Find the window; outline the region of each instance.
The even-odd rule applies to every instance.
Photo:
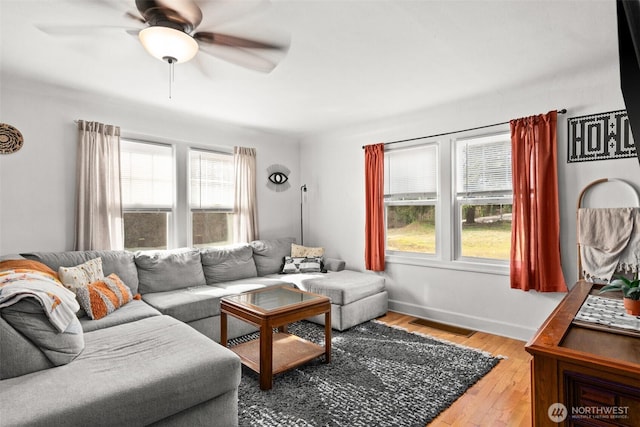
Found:
[[[455,170],[456,174],[456,192],[457,242],[457,257],[489,258],[508,261],[510,255],[511,237],[512,191],[511,160],[511,146],[510,133],[498,134],[456,140]]]
[[[231,244],[233,237],[232,228],[233,224],[234,188],[233,155],[193,149],[189,153],[190,199],[191,221],[191,237],[193,246],[199,247]]]
[[[165,249],[171,247],[172,225],[172,218],[174,207],[174,171],[173,150],[171,146],[158,144],[137,142],[121,139],[121,177],[125,248],[129,250],[156,249]]]
[[[431,139],[419,144],[405,145],[401,148],[389,147],[385,152],[385,192],[386,260],[392,262],[440,267],[470,271],[492,272],[507,275],[511,245],[512,187],[511,164],[511,141],[508,127],[501,127],[491,134],[478,134],[477,130],[463,131],[437,140]]]
[[[436,207],[438,200],[438,151],[436,143],[418,147],[393,150],[385,153],[385,177],[384,181],[386,224],[386,247],[388,251],[411,252],[427,254],[436,254]]]

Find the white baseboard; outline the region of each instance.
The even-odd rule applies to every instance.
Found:
[[[403,314],[409,315],[465,328],[489,333],[523,341],[527,341],[533,337],[537,329],[527,327],[468,315],[436,309],[394,300],[389,300],[389,310]]]

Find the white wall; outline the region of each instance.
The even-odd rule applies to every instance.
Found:
[[[73,121],[78,119],[93,120],[120,126],[124,135],[178,142],[178,152],[183,152],[187,144],[205,147],[230,148],[237,145],[257,148],[257,179],[260,238],[269,238],[290,236],[299,238],[299,141],[289,137],[217,123],[198,117],[185,116],[88,94],[78,93],[71,88],[52,87],[2,74],[0,121],[18,128],[24,136],[24,147],[16,153],[0,156],[0,254],[6,254],[37,250],[52,251],[73,249],[74,230],[75,175],[77,132]],[[290,180],[292,188],[287,191],[277,193],[267,188],[267,167],[275,163],[282,164],[291,169]],[[178,233],[177,246],[186,245],[186,232]]]
[[[518,88],[505,88],[501,91],[417,112],[305,138],[302,142],[301,153],[302,180],[309,188],[305,210],[305,244],[325,246],[329,256],[343,257],[350,268],[364,270],[364,162],[363,145],[443,133],[507,121],[511,119],[546,112],[553,109],[568,108],[568,114],[559,116],[558,133],[558,159],[563,270],[569,286],[576,280],[576,203],[579,192],[589,182],[602,177],[616,177],[626,179],[640,189],[640,165],[636,158],[567,164],[567,118],[625,108],[619,87],[618,66],[615,60],[600,67],[549,76],[547,81],[533,82]],[[390,295],[390,306],[393,310],[525,340],[529,339],[565,294],[543,294],[509,289],[508,274],[482,273],[387,262],[384,274]]]
[[[17,153],[0,156],[0,254],[37,250],[63,250],[72,248],[73,240],[76,133],[73,120],[84,119],[119,125],[125,133],[170,139],[198,145],[228,147],[236,145],[253,146],[258,149],[258,188],[260,233],[263,238],[299,235],[300,185],[307,184],[309,191],[305,195],[305,244],[325,246],[328,256],[344,258],[350,268],[364,270],[364,161],[362,145],[459,130],[545,112],[557,108],[568,108],[568,114],[559,118],[558,134],[562,253],[565,276],[569,285],[576,279],[575,212],[578,193],[588,182],[601,177],[618,177],[630,181],[640,189],[640,167],[636,158],[571,164],[566,163],[567,134],[566,118],[625,108],[619,88],[618,65],[613,61],[596,68],[549,76],[546,82],[535,82],[434,108],[306,138],[300,147],[292,138],[207,121],[203,118],[182,116],[112,99],[101,99],[66,88],[46,86],[2,74],[0,88],[0,120],[21,129],[25,139],[25,146]],[[394,310],[527,340],[562,298],[562,294],[541,294],[511,290],[507,275],[471,272],[388,262],[384,274]],[[266,168],[273,163],[282,163],[291,169],[291,188],[282,194],[266,189]]]

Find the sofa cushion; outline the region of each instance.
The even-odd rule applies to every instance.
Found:
[[[100,279],[94,282],[77,288],[76,293],[77,298],[81,306],[89,317],[94,320],[100,319],[110,314],[133,299],[130,289],[123,283],[117,275],[112,273],[108,276]]]
[[[153,292],[169,291],[181,288],[206,285],[206,283],[200,257],[199,249],[183,248],[182,249],[158,251],[140,251],[135,254],[135,263],[138,267],[139,287],[139,292],[142,294]]]
[[[185,324],[168,316],[157,316],[85,334],[86,344],[84,352],[71,364],[3,381],[0,391],[0,411],[3,425],[21,425],[27,416],[30,425],[54,426],[119,426],[148,425],[235,390],[239,386],[241,375],[240,359],[230,350],[221,346]],[[73,390],[73,398],[61,400],[61,393],[68,395]]]
[[[290,256],[291,250],[291,244],[295,242],[295,238],[282,238],[284,239],[262,240],[257,240],[250,243],[253,249],[254,258],[257,269],[258,276],[263,276],[276,273],[281,272],[285,256]]]
[[[253,248],[247,244],[242,245],[218,247],[201,250],[201,260],[207,285],[257,276],[256,265],[253,258]]]
[[[346,263],[344,260],[326,257],[323,257],[323,265],[326,270],[331,271],[341,271],[345,269],[346,267]]]
[[[54,252],[41,252],[23,253],[22,256],[28,259],[33,259],[42,262],[57,272],[60,267],[71,267],[79,265],[91,259],[100,258],[102,259],[103,274],[108,275],[112,273],[116,273],[131,290],[133,294],[138,293],[138,275],[133,253],[128,251],[106,251],[76,251]]]
[[[231,293],[229,294],[237,294],[262,288],[274,286],[287,286],[296,287],[292,282],[287,280],[287,276],[278,274],[267,277],[259,277],[236,280],[217,284],[216,287],[220,287],[225,289]]]
[[[81,353],[85,345],[82,328],[78,319],[74,316],[66,330],[62,333],[52,324],[40,303],[34,298],[24,298],[13,304],[0,310],[1,317],[17,331],[33,343],[49,360],[53,366],[57,366],[69,363]]]
[[[133,322],[149,317],[160,316],[160,312],[143,301],[134,299],[114,312],[98,320],[93,320],[87,316],[80,317],[79,320],[85,333],[118,325]]]
[[[331,271],[327,273],[306,273],[285,275],[283,280],[287,280],[295,284],[299,289],[327,296],[331,298],[331,304],[345,305],[361,299],[385,291],[385,282],[384,277],[373,274],[348,270],[343,270],[338,272]],[[279,276],[272,275],[268,277],[275,278]]]
[[[221,314],[219,301],[221,297],[233,294],[233,291],[227,290],[223,288],[210,286],[206,286],[193,287],[162,292],[147,293],[142,295],[143,300],[163,314],[169,315],[183,322],[189,322]]]
[[[11,378],[53,367],[53,364],[35,344],[15,329],[0,316],[0,380]]]

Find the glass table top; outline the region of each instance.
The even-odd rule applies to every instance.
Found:
[[[324,298],[321,296],[300,291],[292,288],[284,287],[275,287],[244,293],[223,298],[224,300],[231,301],[245,305],[249,305],[254,306],[266,311],[277,309],[287,306]]]

